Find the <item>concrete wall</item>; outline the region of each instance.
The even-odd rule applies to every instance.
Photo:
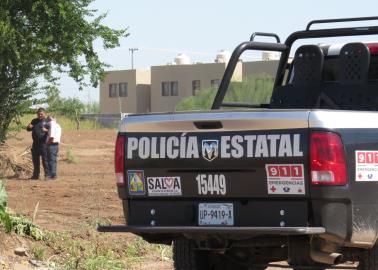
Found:
[[[155,112],[164,111],[174,111],[177,104],[184,98],[193,95],[193,86],[192,84],[194,80],[200,80],[200,89],[207,89],[211,87],[211,80],[217,79],[220,82],[226,67],[226,63],[207,63],[205,64],[158,66],[151,67],[151,111]],[[162,82],[165,82],[178,81],[179,96],[162,96]],[[242,67],[240,63],[235,72],[234,78],[240,80],[242,73],[241,74]]]
[[[113,71],[109,72],[105,78],[100,84],[100,109],[101,113],[109,114],[110,113],[133,112],[137,112],[136,99],[136,70],[120,70],[118,71]],[[113,83],[118,83],[127,82],[128,86],[128,97],[119,97],[117,93],[117,97],[109,97],[109,85]]]
[[[150,84],[151,80],[150,71],[148,70],[120,70],[118,71],[113,71],[109,72],[105,78],[100,84],[100,112],[105,114],[120,113],[129,113],[146,112],[150,110],[148,102],[143,106],[138,106],[138,100],[144,100],[143,97],[148,96],[149,87],[145,86]],[[128,86],[127,93],[127,97],[119,97],[119,95],[116,97],[109,97],[109,85],[115,83],[117,84],[126,82]],[[143,87],[140,87],[141,91],[142,98],[138,98],[138,84],[143,84]],[[144,111],[140,111],[144,108]]]
[[[136,83],[139,84],[151,84],[151,73],[150,69],[137,69],[136,72]]]
[[[147,113],[151,111],[151,85],[149,84],[138,84],[136,89],[137,93],[137,113]]]

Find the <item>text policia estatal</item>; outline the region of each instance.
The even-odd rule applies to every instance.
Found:
[[[300,148],[300,134],[270,134],[268,135],[249,135],[221,136],[216,139],[205,139],[200,142],[196,136],[180,136],[158,137],[127,137],[126,141],[127,145],[127,159],[139,158],[142,159],[179,159],[198,159],[204,153],[209,151],[209,146],[211,146],[211,150],[215,152],[217,158],[240,158],[245,157],[249,158],[258,157],[299,157],[304,155]]]

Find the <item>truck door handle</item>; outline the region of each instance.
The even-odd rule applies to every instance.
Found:
[[[222,129],[223,127],[222,123],[219,121],[198,121],[193,123],[198,129]]]

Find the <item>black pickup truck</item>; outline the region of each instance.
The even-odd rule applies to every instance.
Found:
[[[152,243],[173,244],[174,264],[176,270],[203,269],[264,269],[269,262],[286,260],[293,269],[324,268],[348,261],[356,262],[358,269],[378,269],[378,248],[376,244],[378,227],[378,42],[355,42],[356,37],[378,35],[378,26],[312,29],[315,24],[378,20],[378,17],[316,20],[308,24],[306,30],[293,33],[282,44],[277,35],[268,33],[255,33],[248,42],[242,43],[234,50],[215,98],[211,111],[131,115],[124,118],[121,123],[115,149],[115,170],[119,196],[122,200],[127,225],[99,227],[100,232],[132,232]],[[233,72],[242,53],[248,50],[276,51],[281,55],[269,104],[259,104],[252,102],[226,102],[227,91]],[[293,45],[311,39],[335,37],[352,38],[353,42],[331,45],[317,44]],[[276,43],[256,42],[258,36],[269,36],[277,39]],[[292,48],[296,49],[290,58]]]

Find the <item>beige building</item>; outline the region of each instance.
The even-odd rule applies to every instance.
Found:
[[[275,77],[276,75],[277,70],[279,61],[277,60],[274,60],[270,61],[259,61],[247,62],[243,62],[242,73],[242,77],[245,78],[250,77],[255,75],[264,74],[270,76]]]
[[[151,67],[151,111],[155,112],[168,111],[174,111],[176,106],[183,98],[195,95],[198,90],[211,88],[212,87],[218,88],[226,67],[226,63],[200,63],[196,64],[173,65],[159,66],[155,66]],[[241,81],[242,77],[242,66],[240,62],[234,71],[233,81]]]
[[[211,63],[202,63],[190,64],[185,58],[183,63],[171,65],[157,66],[152,66],[150,70],[130,70],[110,71],[104,80],[100,85],[100,110],[102,114],[125,113],[146,113],[151,112],[174,111],[176,106],[183,98],[195,95],[198,91],[212,87],[216,88],[219,86],[227,65],[225,62]],[[235,70],[232,81],[240,81],[244,78],[259,74],[265,74],[274,77],[277,69],[278,61],[239,62]]]
[[[109,71],[104,80],[100,84],[100,112],[103,114],[126,113],[144,113],[152,111],[150,103],[151,99],[150,95],[151,79],[150,70],[117,70],[117,71]]]

